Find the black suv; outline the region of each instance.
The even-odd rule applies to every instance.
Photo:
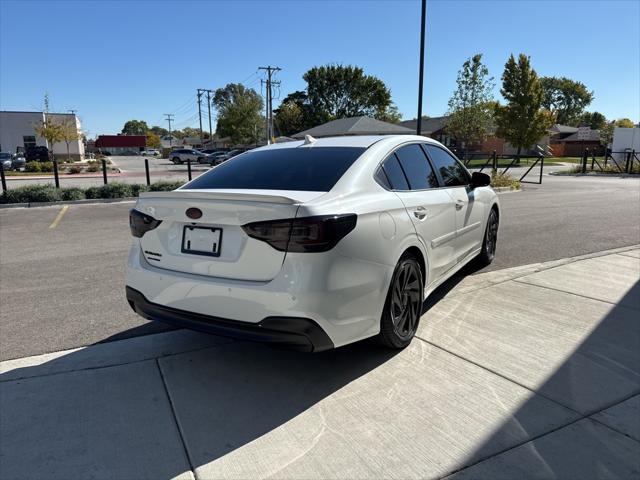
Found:
[[[27,162],[32,161],[36,161],[45,162],[50,160],[49,155],[49,150],[44,146],[31,146],[33,147],[28,147],[25,153],[25,158]]]

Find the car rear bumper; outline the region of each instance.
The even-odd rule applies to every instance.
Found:
[[[334,344],[321,327],[314,321],[306,318],[286,317],[268,317],[257,323],[248,323],[185,311],[149,302],[141,292],[127,286],[126,291],[127,300],[136,313],[149,320],[156,320],[173,325],[213,334],[253,341],[257,341],[282,345],[298,350],[312,352],[317,352],[333,348]]]
[[[228,320],[235,325],[247,325],[243,332],[264,332],[265,320],[274,318],[301,319],[307,324],[310,318],[329,338],[332,346],[337,347],[378,334],[380,324],[380,316],[393,270],[392,266],[381,265],[342,256],[332,252],[317,254],[288,254],[279,273],[270,281],[244,281],[172,271],[149,263],[142,255],[138,241],[134,241],[127,263],[126,286],[142,294],[148,303],[166,308],[162,319],[149,313],[149,317],[172,323],[168,317],[170,312],[185,312],[194,314],[194,318],[207,318]],[[269,320],[266,330],[273,330],[273,320]],[[143,316],[144,309],[136,309]],[[300,331],[294,328],[292,333],[296,334]],[[285,331],[278,326],[278,332]],[[191,328],[195,326],[180,324]]]

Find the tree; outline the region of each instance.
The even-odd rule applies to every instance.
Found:
[[[153,126],[148,130],[151,132],[156,135],[160,137],[165,136],[169,134],[168,130],[162,127],[158,126]]]
[[[218,111],[218,118],[216,132],[220,137],[229,137],[233,144],[243,144],[256,143],[261,137],[263,130],[263,119],[260,113],[263,107],[262,98],[253,89],[249,89],[241,84],[229,83],[225,87],[216,90],[212,101]]]
[[[391,94],[383,81],[374,76],[364,74],[363,69],[349,65],[328,65],[319,67],[313,67],[304,74],[303,78],[307,83],[306,93],[308,102],[319,121],[326,121],[340,118],[360,116],[368,116],[376,118],[386,118],[390,115],[393,116]]]
[[[35,133],[46,140],[52,155],[54,144],[62,141],[63,137],[62,125],[51,118],[45,112],[44,116],[44,120],[38,124],[34,126]]]
[[[146,139],[146,146],[150,148],[159,149],[161,148],[161,141],[160,136],[154,133],[151,130],[147,132]]]
[[[149,131],[149,128],[146,122],[141,120],[130,120],[125,123],[121,133],[127,135],[146,135],[147,131]]]
[[[305,113],[302,106],[294,101],[287,101],[282,103],[278,109],[274,111],[274,123],[277,131],[280,135],[289,136],[304,130],[307,128],[305,121]]]
[[[201,133],[199,128],[185,127],[181,131],[177,131],[173,132],[178,138],[195,137],[199,138]],[[202,136],[207,139],[209,138],[209,131],[203,131]]]
[[[603,128],[607,122],[606,117],[599,112],[585,112],[579,117],[578,126],[589,126],[593,130],[599,130]]]
[[[611,144],[613,140],[613,136],[615,127],[628,128],[633,128],[634,126],[633,122],[627,118],[623,118],[614,121],[606,122],[604,126],[600,130],[600,138],[602,143],[607,147]]]
[[[528,148],[547,133],[555,118],[548,110],[542,109],[543,95],[543,89],[537,74],[530,64],[530,58],[524,54],[520,54],[517,62],[512,54],[506,64],[502,79],[502,87],[500,92],[508,104],[496,107],[496,113],[497,135],[509,141],[517,150],[517,157],[523,148]]]
[[[76,122],[74,116],[73,119],[68,119],[60,124],[60,139],[65,142],[67,149],[67,160],[71,162],[70,151],[70,146],[71,142],[81,139],[82,135],[78,130]]]
[[[447,131],[463,144],[466,150],[470,144],[477,143],[485,139],[493,121],[493,112],[492,103],[493,99],[492,90],[494,86],[493,77],[489,77],[488,69],[482,62],[482,54],[477,54],[465,61],[457,77],[457,87],[448,103],[449,109],[448,113],[449,117],[446,126]]]
[[[540,80],[544,94],[542,106],[554,113],[559,124],[576,126],[579,123],[580,117],[584,110],[592,101],[594,97],[593,92],[588,91],[587,87],[583,83],[572,80],[565,77],[542,77]]]

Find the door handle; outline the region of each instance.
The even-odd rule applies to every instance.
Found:
[[[420,220],[422,220],[427,217],[427,213],[424,207],[420,206],[419,207],[418,206],[414,212],[413,212],[415,217]]]
[[[455,207],[457,211],[461,210],[463,208],[464,204],[465,203],[461,201],[457,201],[455,204]]]

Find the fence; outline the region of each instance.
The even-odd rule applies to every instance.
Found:
[[[496,151],[489,153],[484,152],[467,154],[463,162],[468,169],[475,169],[479,167],[479,172],[490,166],[491,170],[494,174],[501,175],[505,174],[513,167],[523,168],[522,162],[526,162],[524,168],[528,168],[519,178],[520,183],[528,183],[541,184],[544,165],[544,158],[542,155],[534,156],[523,156],[497,155]],[[538,181],[524,180],[532,171],[537,166],[539,166],[538,177]],[[479,164],[475,161],[479,159],[482,160],[487,159]]]
[[[53,167],[53,181],[56,189],[61,189],[61,181],[60,170],[58,160],[54,158],[51,163]],[[102,181],[103,185],[108,185],[109,177],[106,158],[101,160],[101,165]],[[4,165],[0,162],[0,176],[3,196],[8,189],[6,174],[4,169]],[[151,186],[151,173],[148,159],[144,157],[145,177],[146,186]],[[186,175],[189,182],[193,177],[192,163],[191,159],[186,159]],[[72,175],[68,175],[69,179],[75,180],[81,178],[88,178],[74,174]],[[50,172],[45,172],[44,175],[45,175]],[[113,175],[111,178],[113,182]]]
[[[636,150],[614,151],[606,150],[604,156],[597,156],[593,150],[585,149],[582,155],[580,173],[586,173],[589,171],[611,171],[623,174],[640,173],[640,159]],[[615,155],[619,156],[617,161]],[[590,169],[588,168],[590,162]]]

